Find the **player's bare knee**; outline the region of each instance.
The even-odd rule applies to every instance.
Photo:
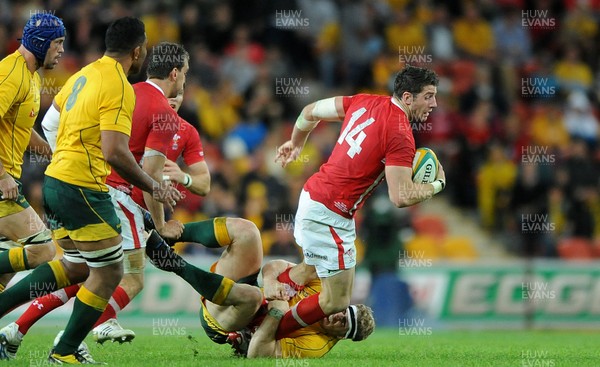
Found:
[[[239,307],[254,307],[258,308],[262,302],[263,298],[262,293],[259,288],[245,284],[238,284],[236,283],[233,287],[228,296],[226,300],[226,305],[233,305]]]
[[[72,285],[73,284],[78,283],[84,281],[89,275],[89,267],[84,263],[86,262],[81,263],[77,263],[71,262],[67,260],[63,257],[64,258],[60,260],[62,265],[65,270],[68,277]]]
[[[232,236],[233,241],[238,244],[246,246],[253,246],[258,247],[262,250],[261,242],[260,233],[258,229],[254,223],[248,220],[241,218],[227,218],[227,227],[229,232]]]
[[[121,281],[123,277],[123,270],[122,263],[114,263],[98,267],[90,267],[90,277],[102,278],[100,279],[104,287],[115,289]]]
[[[28,264],[30,268],[34,268],[44,263],[46,263],[52,260],[56,254],[56,250],[55,246],[53,242],[48,242],[43,244],[28,246],[25,248]]]
[[[246,300],[247,298],[249,304],[255,305],[259,305],[262,303],[263,299],[263,295],[259,288],[251,286],[250,286],[246,288],[247,295],[246,293]]]

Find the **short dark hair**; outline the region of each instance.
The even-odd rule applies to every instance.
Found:
[[[122,54],[127,54],[137,47],[142,45],[146,38],[144,23],[140,19],[132,17],[124,17],[116,20],[111,23],[106,32],[105,39],[106,51],[111,53]]]
[[[148,78],[166,79],[173,68],[182,69],[186,60],[189,60],[189,54],[181,44],[166,42],[162,42],[152,48],[152,56],[148,64],[147,70]]]
[[[423,88],[429,85],[437,86],[439,82],[437,74],[433,71],[429,69],[411,66],[412,65],[406,65],[396,76],[394,82],[394,88],[393,93],[399,99],[405,91],[415,95],[421,92]]]

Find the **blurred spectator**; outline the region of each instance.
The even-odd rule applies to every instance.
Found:
[[[550,102],[542,104],[535,107],[533,116],[531,121],[530,130],[531,140],[532,144],[548,148],[554,150],[566,147],[569,142],[569,135],[565,125],[563,115],[558,104]]]
[[[428,44],[433,57],[437,61],[449,61],[453,59],[456,53],[449,15],[445,4],[437,4],[433,12],[433,19],[428,25],[427,34],[428,32]]]
[[[481,220],[483,227],[489,230],[499,230],[505,226],[504,222],[508,216],[510,205],[510,192],[514,184],[517,172],[517,167],[508,157],[504,149],[501,145],[495,143],[489,146],[488,157],[480,169],[477,176],[477,188],[478,204]]]
[[[586,143],[583,139],[573,139],[569,147],[570,155],[565,163],[568,178],[567,185],[567,193],[574,201],[585,201],[586,190],[597,190],[599,182],[600,175],[598,171],[598,166],[593,160],[589,153],[588,147]]]
[[[463,5],[464,9],[463,16],[454,22],[453,31],[454,38],[457,49],[465,56],[481,59],[489,59],[493,58],[493,52],[495,48],[495,38],[490,23],[482,17],[476,3],[472,2],[465,2]]]
[[[593,80],[593,74],[591,68],[583,62],[581,61],[580,50],[576,45],[570,44],[565,46],[563,56],[556,63],[554,70],[554,74],[558,80],[560,87],[565,89],[566,93],[576,89],[580,89],[587,91],[591,88]]]
[[[575,7],[573,8],[565,15],[562,29],[561,30],[563,42],[572,42],[582,44],[584,48],[589,50],[590,47],[594,47],[594,40],[598,33],[598,21],[591,9],[588,1],[578,1]]]
[[[386,27],[385,32],[387,49],[392,52],[397,52],[402,55],[414,55],[423,54],[427,44],[427,40],[424,25],[405,7],[394,12],[392,22]]]
[[[496,52],[502,63],[507,63],[511,65],[519,66],[525,63],[531,57],[531,44],[529,34],[522,24],[522,18],[520,9],[513,7],[507,7],[503,9],[501,17],[495,21],[493,25],[494,37],[496,41]]]
[[[598,139],[598,121],[596,117],[593,113],[591,104],[586,94],[580,91],[574,91],[568,96],[565,117],[566,128],[571,137],[582,139],[592,147],[595,147]]]
[[[148,41],[148,49],[159,43],[164,41],[171,42],[180,42],[179,24],[172,14],[172,9],[166,1],[157,3],[153,12],[148,15],[142,17],[142,21],[144,22]]]
[[[552,167],[536,161],[530,156],[521,161],[514,186],[510,192],[509,203],[512,209],[511,216],[506,218],[516,221],[514,227],[518,233],[521,241],[519,248],[513,248],[516,252],[530,256],[555,256],[550,239],[550,233],[540,230],[542,224],[551,222],[549,216],[544,220],[548,214],[549,208],[548,192],[551,181]]]

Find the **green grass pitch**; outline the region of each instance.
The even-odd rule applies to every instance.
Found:
[[[397,366],[564,366],[600,366],[600,356],[598,349],[600,342],[600,332],[584,331],[432,331],[431,335],[402,335],[396,330],[377,330],[367,341],[359,342],[342,341],[325,357],[319,360],[290,360],[272,359],[248,360],[232,357],[229,346],[213,344],[198,328],[187,328],[187,336],[177,335],[161,336],[153,335],[152,328],[135,328],[137,336],[133,342],[121,345],[115,343],[95,344],[89,336],[86,340],[95,359],[107,363],[111,366],[148,366],[152,367],[169,366],[240,366],[301,367],[324,366],[330,367]],[[58,327],[43,326],[34,328],[25,338],[16,360],[3,363],[12,366],[37,366],[48,365],[45,361],[49,347],[58,331]]]

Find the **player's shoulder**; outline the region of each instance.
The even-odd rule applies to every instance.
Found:
[[[388,108],[390,104],[391,97],[383,95],[371,94],[362,93],[346,97],[344,101],[345,108],[346,110],[354,108],[356,109],[365,108],[368,110],[372,110],[374,106],[378,109],[384,108]]]
[[[145,81],[135,83],[132,87],[137,99],[143,104],[145,109],[156,110],[165,109],[168,107],[169,111],[175,111],[168,105],[168,101],[162,93],[156,87]]]
[[[22,70],[26,68],[26,63],[24,58],[19,52],[15,51],[15,52],[7,56],[0,61],[0,83],[3,79],[12,78],[21,78],[23,73],[22,74]]]
[[[199,136],[199,134],[197,130],[194,126],[184,119],[179,116],[179,130],[181,135],[184,135],[189,138],[193,138],[195,136]]]

